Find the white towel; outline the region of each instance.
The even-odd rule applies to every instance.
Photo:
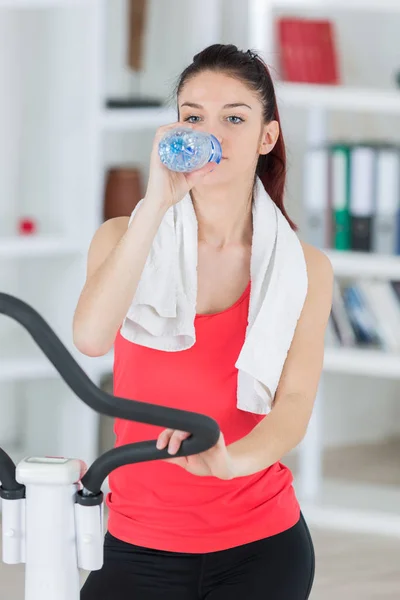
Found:
[[[258,414],[266,414],[270,412],[283,367],[307,293],[308,282],[306,265],[303,250],[297,235],[291,228],[283,214],[266,192],[261,181],[257,179],[252,209],[253,219],[253,231],[250,274],[251,288],[248,320],[245,341],[235,365],[238,370],[237,409]],[[156,234],[133,300],[121,328],[121,335],[131,342],[158,350],[171,351],[183,351],[196,343],[195,324],[197,293],[198,223],[191,198],[188,193],[182,201],[168,209]],[[143,200],[141,200],[131,215],[130,223]]]

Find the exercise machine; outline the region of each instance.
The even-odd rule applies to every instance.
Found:
[[[104,496],[101,488],[107,476],[115,469],[128,464],[169,458],[168,449],[157,450],[155,439],[114,448],[101,455],[89,467],[80,459],[63,457],[39,456],[28,456],[15,465],[6,451],[0,448],[0,496],[2,500],[2,561],[7,564],[25,563],[25,600],[80,600],[80,570],[100,570],[103,564],[104,524]],[[24,327],[54,366],[64,381],[83,402],[99,413],[113,417],[190,432],[190,437],[183,442],[176,456],[187,456],[206,451],[217,443],[220,433],[218,423],[205,415],[113,396],[99,389],[86,374],[48,324],[38,312],[20,299],[0,292],[0,313],[12,318]]]

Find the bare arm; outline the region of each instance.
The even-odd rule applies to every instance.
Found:
[[[166,209],[154,203],[142,203],[128,228],[129,217],[121,217],[107,221],[99,228],[92,240],[88,254],[87,277],[76,308],[73,323],[73,336],[76,347],[84,354],[91,356],[100,356],[106,354],[112,346],[117,332],[127,312],[135,293],[156,233],[161,223]]]
[[[181,201],[191,188],[215,167],[210,162],[201,169],[188,174],[170,171],[161,163],[158,153],[158,144],[163,135],[177,125],[171,124],[159,128],[154,139],[150,163],[150,175],[144,200],[138,209],[129,227],[127,216],[106,221],[98,230],[93,239],[89,250],[86,282],[80,296],[76,309],[73,322],[73,337],[75,346],[84,354],[91,356],[100,356],[106,354],[113,345],[118,330],[126,315],[136,290],[155,236],[166,212],[170,207]]]
[[[272,410],[249,434],[228,447],[231,456],[237,464],[237,476],[250,475],[270,466],[279,460],[300,443],[306,433],[313,407],[323,366],[325,331],[331,310],[333,281],[334,275],[330,261],[320,250],[303,243],[307,265],[309,285],[308,293],[282,373]]]

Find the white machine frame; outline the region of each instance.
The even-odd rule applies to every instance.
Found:
[[[114,448],[97,458],[89,468],[81,460],[62,457],[26,457],[16,466],[8,454],[0,447],[0,493],[3,517],[2,522],[3,562],[7,564],[25,563],[25,600],[80,600],[80,570],[96,571],[102,568],[104,539],[104,498],[101,487],[108,474],[122,465],[169,458],[168,449],[158,450],[154,439]],[[91,381],[47,323],[32,307],[16,297],[0,292],[0,312],[14,319],[25,327],[65,381],[78,397],[99,413],[128,420],[190,432],[191,436],[182,443],[176,456],[187,456],[203,452],[216,444],[220,436],[219,425],[211,418],[197,413],[116,397],[101,390]]]
[[[26,497],[18,500],[2,500],[3,521],[2,526],[3,562],[7,564],[25,563],[25,600],[41,600],[45,599],[64,600],[78,600],[80,596],[80,569],[91,571],[101,569],[103,564],[104,522],[103,502],[95,506],[82,506],[75,501],[76,492],[81,489],[80,480],[86,470],[85,462],[79,460],[55,457],[28,457],[17,464],[16,475],[17,481],[26,486]]]

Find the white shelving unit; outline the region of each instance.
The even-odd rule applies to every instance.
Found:
[[[322,422],[322,411],[324,400],[324,374],[323,374],[316,401],[315,409],[305,438],[299,449],[300,469],[296,487],[301,498],[303,510],[310,522],[317,525],[400,536],[400,511],[398,502],[389,502],[390,507],[381,508],[388,491],[380,488],[369,490],[368,495],[372,503],[358,502],[367,492],[362,486],[333,485],[324,478],[322,468],[323,439]],[[390,115],[400,115],[400,89],[373,89],[345,86],[332,86],[290,83],[277,81],[275,85],[279,106],[303,108],[307,119],[308,144],[324,142],[327,138],[327,123],[331,112],[376,113]],[[302,15],[308,10],[322,9],[327,10],[353,11],[376,13],[400,13],[400,1],[390,0],[249,0],[249,46],[260,50],[267,62],[274,56],[273,27],[276,12]],[[324,359],[324,373],[341,375],[346,374],[400,380],[400,356],[390,355],[383,352],[357,349],[327,348]],[[327,254],[332,262],[336,277],[375,277],[387,279],[400,279],[400,256],[382,256],[327,250]],[[395,490],[397,501],[400,496],[400,490]]]
[[[0,68],[0,103],[4,122],[0,122],[5,152],[0,154],[6,182],[0,193],[0,290],[17,296],[31,304],[49,323],[91,378],[97,382],[112,369],[112,361],[109,356],[94,360],[80,355],[73,346],[71,326],[74,308],[84,280],[88,245],[100,219],[101,180],[99,164],[102,108],[101,99],[102,51],[104,40],[102,3],[94,0],[0,0],[0,43],[4,43]],[[9,450],[18,459],[25,454],[41,453],[80,457],[89,464],[97,457],[99,416],[72,394],[53,367],[19,325],[0,315],[0,415],[0,446],[7,429],[6,417],[21,425],[20,437]],[[33,216],[39,224],[38,234],[21,236],[15,232],[19,215]],[[19,102],[26,84],[33,106]],[[13,143],[21,137],[21,146]],[[29,415],[25,424],[21,415]],[[31,52],[23,55],[28,45]],[[34,72],[37,81],[28,75]]]
[[[70,154],[68,159],[74,170],[69,175],[70,179],[79,178],[84,192],[84,198],[74,195],[70,197],[73,207],[66,214],[73,223],[73,229],[30,238],[20,238],[11,234],[0,238],[0,276],[4,272],[0,284],[4,291],[17,292],[33,304],[51,323],[73,353],[70,326],[77,297],[82,285],[86,266],[86,252],[90,238],[101,221],[101,207],[103,199],[103,179],[102,148],[105,132],[131,132],[146,129],[151,133],[158,126],[175,120],[175,111],[167,106],[153,109],[112,110],[104,108],[104,86],[106,23],[104,0],[0,0],[0,15],[40,9],[47,19],[47,9],[63,8],[62,15],[56,21],[57,27],[51,41],[58,56],[72,45],[69,67],[81,66],[80,77],[70,84],[80,88],[79,105],[74,103],[74,94],[58,94],[59,80],[47,82],[48,93],[60,103],[60,115],[69,110],[72,116],[80,108],[80,120],[76,128],[68,129],[74,118],[65,123]],[[400,514],[365,509],[361,516],[356,515],[357,505],[347,506],[335,500],[335,495],[322,475],[321,464],[322,456],[320,406],[323,402],[323,384],[322,380],[313,417],[300,453],[300,477],[296,484],[303,502],[303,509],[310,521],[321,525],[368,530],[400,532]],[[309,142],[322,141],[326,134],[326,122],[331,111],[373,112],[377,109],[388,114],[400,114],[400,92],[393,90],[361,89],[342,86],[322,86],[276,82],[278,104],[304,109],[308,120]],[[345,10],[400,12],[400,2],[385,0],[303,0],[248,0],[248,47],[259,49],[268,58],[272,50],[274,10],[302,11],[317,7]],[[74,455],[91,462],[97,453],[98,416],[74,399],[64,389],[63,420],[58,422],[60,447],[50,449],[55,453]],[[400,379],[400,357],[371,351],[326,349],[324,372],[341,374],[346,373]],[[28,385],[52,382],[59,377],[51,365],[45,359],[28,352],[17,357],[8,357],[0,363],[0,386],[15,386],[14,392],[18,398],[18,382]],[[358,275],[400,279],[400,257],[386,257],[327,251],[337,276]],[[95,381],[112,369],[112,354],[95,360],[79,356],[79,361]],[[19,273],[23,266],[34,265],[34,269],[47,283],[41,296],[25,284]],[[86,29],[79,29],[79,23],[68,18],[69,8],[80,11]],[[75,34],[82,36],[78,52],[71,42]],[[397,526],[388,527],[388,519],[396,519]],[[60,161],[66,160],[62,148]],[[73,163],[74,152],[80,160]],[[63,205],[63,195],[58,204]],[[51,10],[52,16],[59,11]],[[8,282],[5,290],[3,281]]]

